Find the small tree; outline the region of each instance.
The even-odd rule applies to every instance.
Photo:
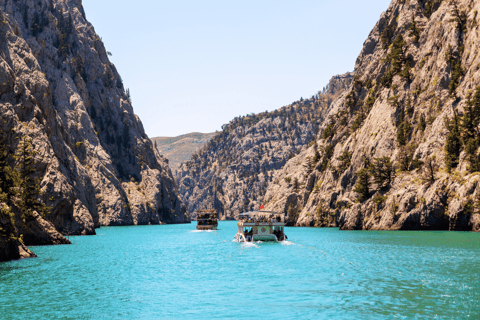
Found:
[[[413,157],[417,146],[415,144],[411,144],[407,146],[400,147],[399,152],[398,160],[399,168],[402,171],[409,171],[412,163],[413,161]]]
[[[426,158],[423,165],[424,169],[423,174],[424,180],[429,183],[433,183],[436,179],[436,178],[435,174],[438,169],[438,165],[437,165],[435,160],[435,156],[431,156]]]
[[[20,200],[18,206],[22,212],[23,218],[28,218],[33,216],[33,211],[36,211],[45,217],[51,209],[37,199],[41,193],[40,186],[40,179],[32,177],[35,173],[34,164],[34,156],[36,153],[32,147],[32,140],[24,136],[21,141],[15,157],[18,162],[16,168],[19,172],[17,185],[19,186],[19,193],[18,193]]]
[[[14,214],[6,203],[10,202],[13,191],[13,182],[11,178],[11,169],[7,163],[7,155],[3,137],[0,141],[0,237],[8,241],[16,240],[16,231],[14,219]]]
[[[477,139],[469,139],[466,144],[465,150],[466,156],[466,158],[470,165],[469,168],[470,172],[479,172],[480,170],[480,160],[478,156],[477,157],[478,141]]]
[[[386,188],[390,185],[394,171],[393,168],[393,164],[387,156],[382,158],[375,158],[371,166],[371,172],[378,189],[382,190]]]
[[[293,186],[294,190],[297,191],[298,191],[299,187],[299,183],[298,178],[295,177],[294,179]]]
[[[321,158],[321,156],[317,148],[315,148],[315,152],[313,161],[315,165]]]
[[[352,190],[357,193],[358,193],[358,195],[357,199],[359,202],[363,202],[369,198],[370,194],[371,185],[370,178],[371,174],[368,168],[363,168],[357,172],[357,181],[354,189]]]
[[[2,200],[3,202],[7,202],[7,198],[9,200],[14,196],[15,192],[15,177],[17,172],[12,169],[8,164],[7,159],[8,157],[3,137],[0,141],[0,188],[1,192],[5,193],[6,197],[6,200]]]
[[[418,43],[420,37],[420,33],[415,20],[414,16],[412,14],[412,24],[410,28],[409,27],[410,33],[410,37],[413,37],[413,41],[417,43]]]
[[[339,174],[343,174],[350,165],[351,163],[352,152],[350,152],[347,150],[345,150],[338,158],[337,156],[337,161],[340,161],[340,163],[337,167]]]
[[[309,174],[313,171],[313,167],[314,165],[313,160],[309,157],[307,157],[305,163],[303,164],[303,168],[304,166],[306,172],[306,176],[311,175]]]
[[[446,119],[445,124],[449,132],[446,139],[445,152],[446,150],[445,163],[448,172],[450,172],[452,168],[456,168],[459,162],[459,157],[461,150],[460,129],[459,131],[458,118],[456,114],[453,119],[450,121]]]

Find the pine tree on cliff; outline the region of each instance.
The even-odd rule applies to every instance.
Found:
[[[369,169],[367,168],[363,168],[357,172],[357,182],[353,191],[359,194],[357,198],[358,202],[363,202],[369,198],[371,186],[370,179],[371,174]]]
[[[1,199],[0,198],[0,202],[4,202],[6,203],[11,200],[14,194],[14,189],[15,183],[13,177],[15,172],[12,169],[7,162],[7,158],[8,158],[6,149],[5,144],[5,140],[2,138],[0,141],[0,189],[6,196],[5,200]]]
[[[418,42],[420,38],[420,32],[417,26],[417,24],[413,15],[412,16],[412,24],[410,28],[408,29],[412,32],[410,32],[410,37],[413,37],[413,41],[417,43],[419,43]]]
[[[462,140],[465,145],[466,159],[470,164],[469,169],[471,172],[475,172],[480,171],[480,160],[477,154],[477,150],[479,146],[480,142],[480,134],[478,130],[478,126],[480,125],[480,87],[477,87],[474,98],[468,97],[467,104],[465,108],[465,112],[461,118],[461,122]]]
[[[10,208],[9,208],[7,204],[9,200],[9,193],[11,189],[11,181],[9,173],[10,168],[7,163],[7,154],[3,137],[0,141],[0,237],[8,241],[15,240],[16,230],[14,220],[14,215]]]
[[[447,120],[446,119],[445,124],[449,132],[446,139],[445,152],[446,150],[445,163],[446,167],[448,172],[450,172],[452,168],[456,168],[459,162],[459,157],[461,150],[462,144],[460,138],[460,132],[458,122],[458,118],[456,114],[451,121]]]
[[[393,163],[391,162],[389,157],[385,157],[381,158],[375,158],[371,166],[371,173],[377,186],[377,189],[382,190],[386,189],[390,184],[392,180],[394,172]]]
[[[22,218],[31,218],[33,215],[33,211],[36,211],[43,216],[46,216],[51,209],[37,199],[41,193],[39,182],[39,179],[33,178],[35,172],[34,165],[34,156],[36,153],[33,149],[32,144],[32,140],[24,136],[21,141],[15,157],[18,162],[16,168],[19,173],[17,181],[19,188],[18,195],[20,199],[18,206],[22,212]]]

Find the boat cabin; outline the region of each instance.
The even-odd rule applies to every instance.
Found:
[[[254,211],[240,214],[238,224],[237,222],[238,232],[235,236],[235,239],[240,242],[265,241],[283,241],[287,239],[284,231],[285,223],[285,217],[283,213],[279,213],[267,211]]]
[[[210,209],[206,210],[199,210],[193,213],[196,215],[197,225],[196,229],[199,230],[216,230],[218,226],[218,211],[214,209]]]

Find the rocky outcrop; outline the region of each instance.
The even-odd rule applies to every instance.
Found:
[[[80,0],[17,0],[0,0],[0,131],[6,142],[10,165],[14,167],[17,163],[13,156],[24,136],[30,138],[35,152],[34,158],[36,177],[40,179],[42,191],[41,200],[52,208],[45,221],[38,220],[33,226],[24,228],[23,233],[32,235],[30,244],[54,243],[57,236],[53,229],[63,234],[80,235],[94,234],[98,226],[189,222],[185,207],[179,198],[177,189],[166,159],[158,154],[145,132],[139,118],[135,115],[129,98],[124,89],[121,78],[108,58],[108,53],[93,27],[87,20]],[[53,232],[41,233],[47,229]]]
[[[0,262],[2,262],[17,259],[28,258],[32,258],[37,256],[27,248],[24,244],[19,241],[10,241],[0,236]]]
[[[369,35],[356,62],[353,84],[332,103],[327,116],[316,139],[317,143],[290,160],[272,179],[279,182],[270,184],[265,197],[268,209],[288,212],[291,222],[301,226],[338,226],[342,229],[402,230],[469,230],[480,231],[480,216],[478,209],[480,190],[478,183],[480,175],[475,168],[478,159],[477,124],[471,119],[479,106],[480,58],[478,54],[479,26],[477,13],[480,8],[480,2],[467,0],[444,1],[432,0],[394,0]],[[294,179],[299,181],[297,189],[289,181]],[[471,129],[462,129],[470,123],[475,123]],[[457,125],[453,120],[457,114]]]
[[[198,209],[213,207],[218,210],[223,219],[234,219],[239,213],[258,208],[264,201],[263,196],[269,184],[278,182],[273,177],[273,172],[283,167],[286,162],[310,143],[318,130],[320,124],[325,120],[325,116],[330,104],[352,81],[352,76],[348,73],[333,78],[325,89],[309,99],[303,99],[275,111],[238,117],[222,128],[222,132],[217,133],[200,151],[192,156],[192,160],[186,162],[181,165],[176,174],[182,199],[188,204],[188,209],[191,214]]]

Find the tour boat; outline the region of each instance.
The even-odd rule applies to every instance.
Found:
[[[209,209],[207,210],[197,210],[197,211],[193,213],[196,214],[197,225],[196,228],[198,230],[217,230],[218,224],[218,211],[214,209]]]
[[[284,232],[285,222],[284,214],[267,211],[254,211],[240,214],[239,220],[237,224],[238,228],[238,232],[235,236],[235,239],[239,242],[268,241],[275,241],[273,242],[283,241],[288,239]]]

